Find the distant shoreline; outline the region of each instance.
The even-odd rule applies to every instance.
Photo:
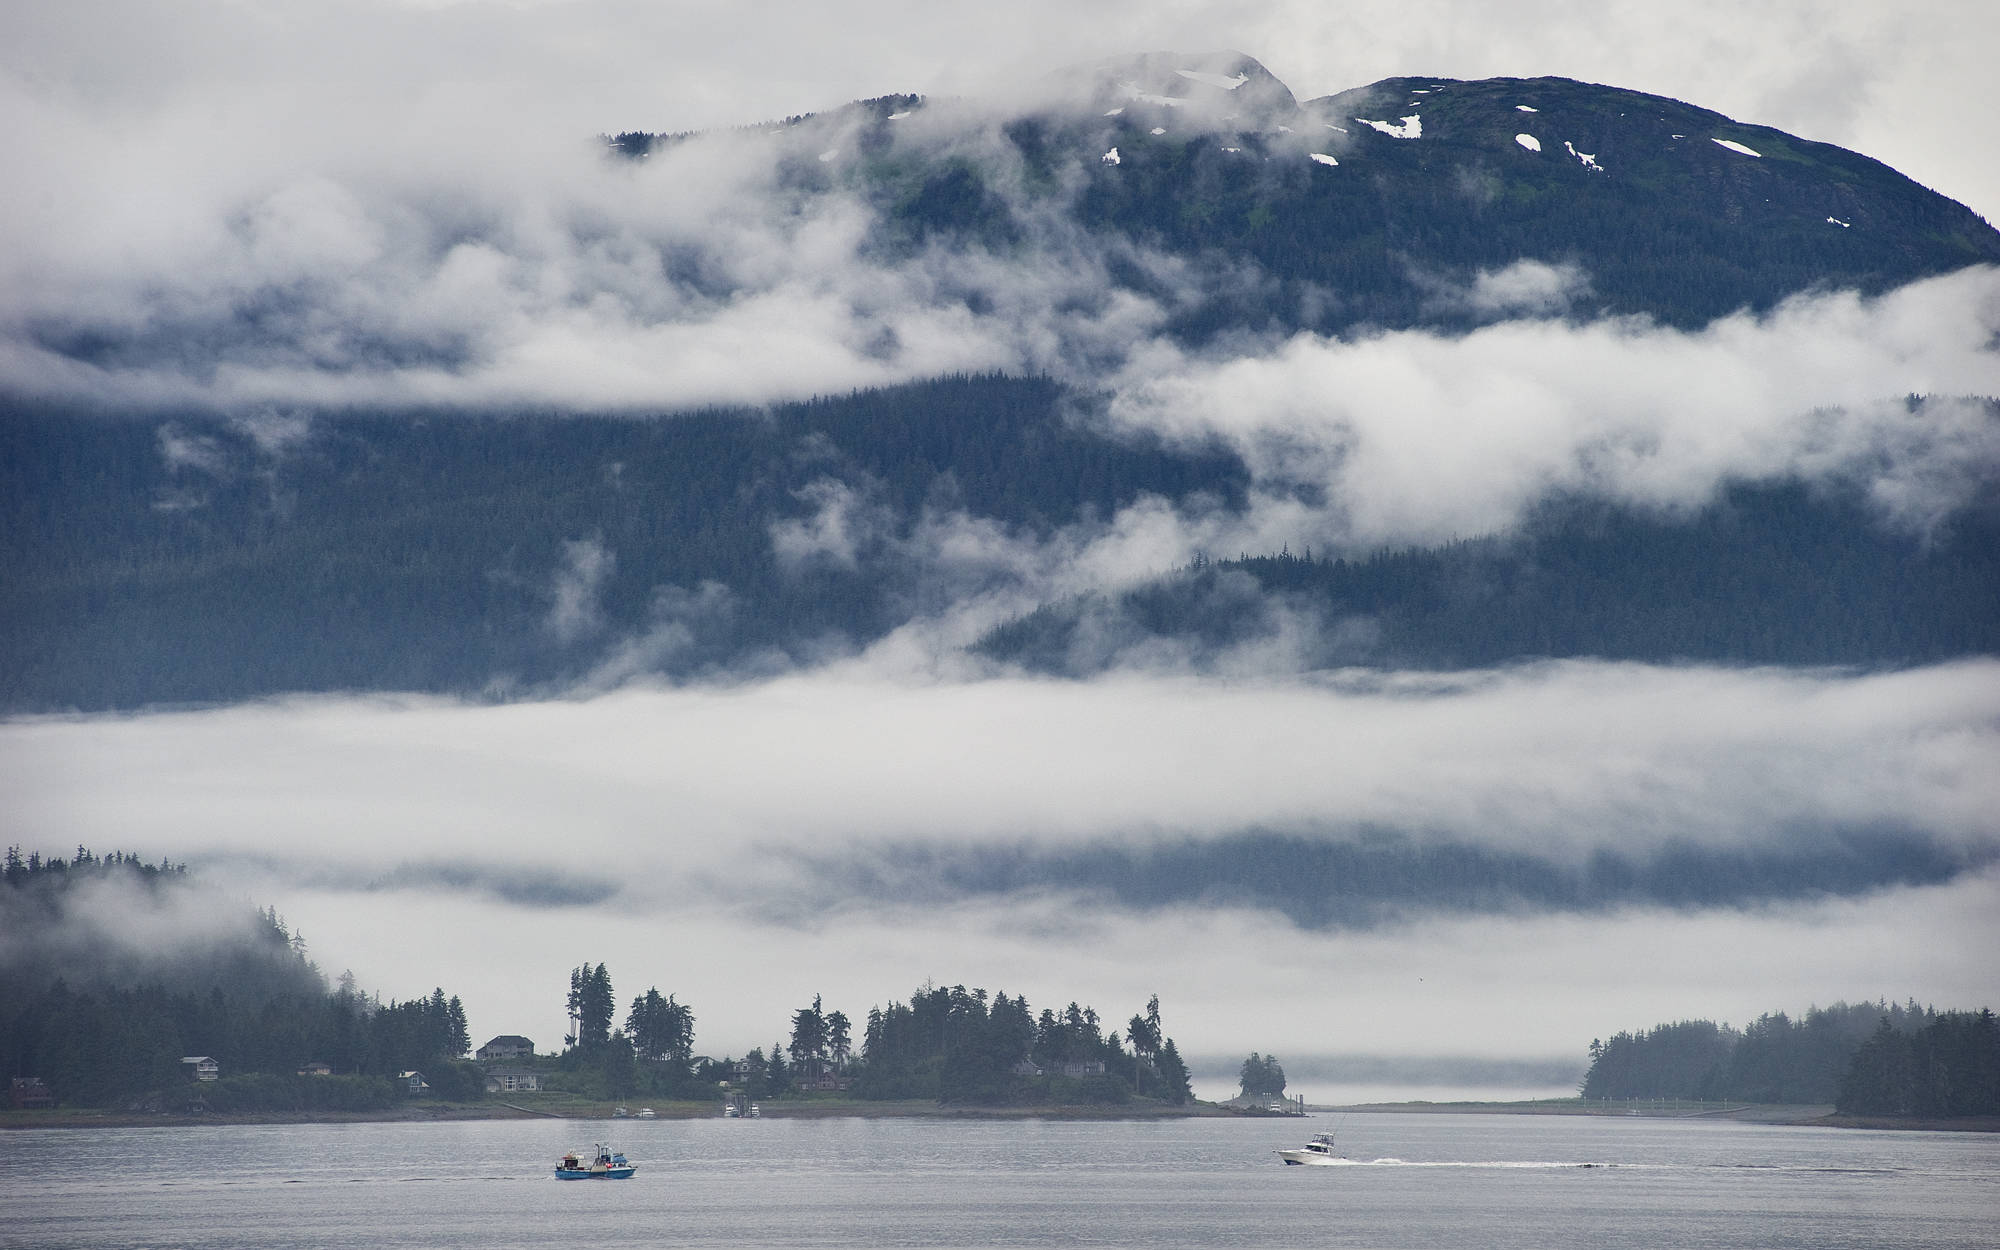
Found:
[[[186,1127],[212,1125],[382,1123],[552,1119],[617,1123],[721,1118],[714,1102],[656,1104],[653,1117],[613,1116],[610,1104],[571,1104],[546,1107],[496,1102],[458,1103],[415,1102],[396,1108],[367,1111],[256,1111],[227,1114],[200,1114],[77,1108],[45,1110],[0,1110],[0,1130],[15,1129],[111,1127]],[[1052,1120],[1103,1121],[1257,1117],[1259,1113],[1244,1113],[1210,1104],[1170,1107],[1032,1106],[1015,1107],[944,1106],[931,1101],[830,1101],[771,1102],[762,1106],[759,1119],[915,1118],[973,1120]]]
[[[2000,1117],[1907,1117],[1839,1115],[1830,1105],[1760,1104],[1698,1104],[1667,1101],[1638,1104],[1598,1103],[1569,1100],[1557,1102],[1418,1102],[1339,1105],[1307,1105],[1308,1114],[1374,1114],[1381,1113],[1543,1115],[1624,1118],[1725,1120],[1756,1124],[1910,1131],[2000,1132]]]
[[[613,1116],[610,1104],[575,1104],[543,1108],[498,1102],[453,1104],[417,1102],[393,1109],[364,1112],[269,1111],[219,1115],[60,1108],[52,1110],[0,1110],[0,1130],[126,1127],[183,1128],[202,1126],[444,1122],[543,1119],[641,1124],[643,1118]],[[1727,1120],[1756,1124],[1910,1131],[2000,1132],[2000,1117],[1920,1118],[1839,1116],[1830,1106],[1752,1104],[1611,1106],[1568,1102],[1409,1102],[1307,1106],[1307,1116],[1339,1114],[1459,1114]],[[915,1118],[953,1120],[1058,1120],[1103,1122],[1203,1118],[1285,1119],[1298,1118],[1263,1112],[1245,1112],[1208,1102],[1182,1107],[960,1107],[927,1102],[813,1101],[767,1103],[760,1114],[765,1119]],[[652,1120],[719,1119],[714,1103],[661,1103]]]

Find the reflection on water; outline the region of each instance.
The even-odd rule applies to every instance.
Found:
[[[511,1122],[44,1131],[0,1133],[0,1246],[218,1247],[875,1246],[1341,1246],[1589,1247],[1989,1247],[2000,1184],[2000,1141],[1988,1135],[1904,1134],[1628,1118],[1353,1114],[1318,1118],[1105,1123],[918,1120]],[[559,1183],[551,1175],[557,1157],[608,1136],[640,1166],[631,1181]],[[1333,1128],[1347,1158],[1330,1166],[1284,1167],[1274,1152]]]

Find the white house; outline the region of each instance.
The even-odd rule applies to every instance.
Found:
[[[199,1081],[214,1081],[219,1079],[219,1063],[210,1056],[187,1056],[182,1058],[181,1063],[184,1067],[191,1067],[193,1078]]]
[[[540,1091],[539,1074],[532,1069],[497,1067],[488,1070],[486,1077],[486,1089],[490,1092],[536,1092]]]

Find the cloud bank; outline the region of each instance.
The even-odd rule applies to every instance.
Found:
[[[1366,546],[1439,540],[1510,529],[1527,506],[1553,492],[1592,495],[1649,508],[1684,510],[1707,504],[1728,481],[1785,478],[1858,481],[1896,524],[1922,531],[2000,477],[2000,427],[1988,405],[1952,397],[2000,395],[2000,272],[1976,268],[1867,301],[1850,294],[1798,296],[1767,316],[1737,315],[1691,333],[1628,321],[1513,320],[1458,336],[1405,331],[1346,341],[1302,333],[1267,351],[1204,361],[1167,346],[1131,367],[1111,409],[1124,426],[1198,437],[1220,435],[1245,458],[1274,508],[1294,507],[1301,488],[1338,503],[1321,539]],[[1914,408],[1913,394],[1939,397]]]
[[[1242,683],[1137,678],[908,684],[849,666],[734,688],[628,691],[591,700],[479,707],[434,700],[314,700],[132,718],[16,721],[0,728],[0,782],[10,795],[9,841],[56,828],[79,840],[183,857],[256,897],[277,893],[320,953],[390,994],[444,982],[493,1011],[554,1014],[560,999],[496,973],[511,948],[555,987],[583,947],[543,939],[579,928],[621,977],[657,981],[716,1013],[710,1045],[746,1047],[819,978],[853,1013],[932,976],[1114,1004],[1171,986],[1190,1014],[1209,1015],[1253,992],[1232,960],[1287,977],[1352,978],[1370,948],[1411,975],[1464,977],[1481,931],[1512,954],[1505,978],[1573,1023],[1591,961],[1548,981],[1549,942],[1643,944],[1641,933],[1688,933],[1686,1002],[1700,1002],[1696,969],[1748,935],[1760,945],[1725,998],[1739,1017],[1752,989],[1810,999],[1987,992],[1993,880],[2000,665],[1978,662],[1875,675],[1560,664],[1490,673]],[[414,988],[373,931],[386,926],[441,953]],[[705,965],[726,948],[731,969],[770,955],[770,985],[723,984]],[[452,932],[482,933],[480,948],[450,955]],[[1525,1054],[1553,1044],[1540,1026],[1520,1033]],[[1841,940],[1786,970],[1826,930]]]

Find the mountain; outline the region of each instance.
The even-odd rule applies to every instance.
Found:
[[[988,660],[1080,675],[1149,655],[1202,668],[1284,637],[1307,640],[1257,664],[1481,665],[1538,656],[1835,664],[1904,663],[2000,650],[2000,567],[1987,399],[1900,396],[1854,455],[1870,464],[1947,449],[1957,460],[1875,480],[1823,468],[1825,435],[1791,460],[1720,473],[1721,489],[1690,507],[1553,483],[1520,521],[1446,541],[1329,540],[1345,486],[1294,471],[1314,457],[1275,436],[1129,420],[1134,382],[1156,358],[1188,368],[1421,337],[1449,345],[1501,323],[1705,335],[1718,318],[1771,314],[1812,293],[1883,294],[2000,259],[2000,231],[1868,157],[1657,97],[1562,79],[1394,79],[1304,102],[1250,57],[1159,53],[1056,75],[1007,104],[891,96],[719,136],[624,134],[608,140],[607,163],[636,172],[687,153],[757,171],[743,215],[776,215],[795,241],[848,231],[866,280],[846,289],[858,357],[904,372],[912,335],[1004,338],[1021,364],[989,373],[939,372],[806,401],[686,409],[519,401],[244,404],[69,396],[0,378],[0,708],[102,709],[364,688],[514,695],[648,675],[756,673],[848,655],[916,621]],[[335,377],[338,351],[445,379],[478,364],[476,341],[341,325],[367,313],[300,279],[243,303],[161,300],[144,319],[32,326],[34,345],[77,375],[274,362],[297,375]],[[580,211],[563,243],[612,272],[610,294],[668,325],[740,306],[759,256],[666,245],[616,262],[615,233]],[[1149,516],[1223,535],[1254,534],[1274,507],[1297,519],[1297,541],[1178,559],[1100,586],[1083,557]],[[1942,482],[1946,501],[1911,523],[1883,510]],[[439,224],[425,246],[444,256],[481,228],[468,217]],[[922,314],[891,325],[877,307],[920,288]],[[731,366],[746,374],[791,363],[749,351]]]
[[[1865,156],[1657,96],[1558,78],[1478,80],[1395,78],[1303,103],[1250,57],[1159,54],[1106,63],[1050,86],[1054,102],[995,120],[985,117],[903,138],[922,102],[894,96],[850,108],[851,148],[799,175],[806,186],[855,191],[879,210],[882,245],[916,247],[936,239],[1006,248],[1036,236],[1035,212],[1056,203],[1067,221],[1102,238],[1122,238],[1194,260],[1255,264],[1257,282],[1188,313],[1178,329],[1198,337],[1269,324],[1335,333],[1359,326],[1464,325],[1509,310],[1452,299],[1453,288],[1527,258],[1581,267],[1590,284],[1569,309],[1578,314],[1639,314],[1690,327],[1743,308],[1764,309],[1801,290],[1841,287],[1870,293],[1975,263],[2000,263],[2000,235],[1974,213]],[[1156,289],[1142,272],[1117,275],[1139,291]]]

